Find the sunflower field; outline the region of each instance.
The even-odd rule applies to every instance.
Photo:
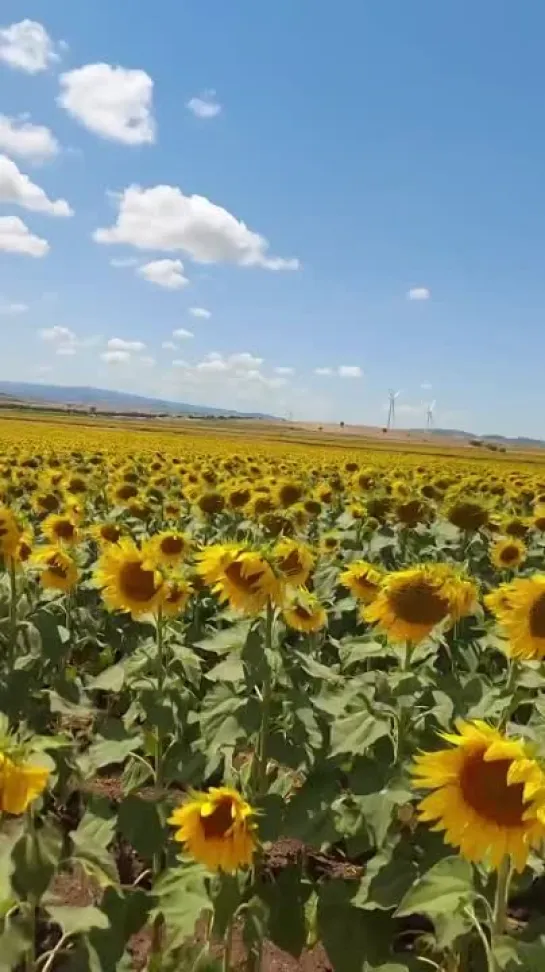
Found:
[[[0,972],[107,972],[233,969],[359,972],[544,972],[545,956],[545,465],[540,459],[377,449],[214,433],[5,418],[0,425]]]

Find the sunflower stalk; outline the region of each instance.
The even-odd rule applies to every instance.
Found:
[[[14,661],[17,636],[17,579],[15,559],[12,556],[9,561],[10,596],[9,615],[9,651],[11,660]]]
[[[165,674],[164,641],[164,620],[162,612],[159,607],[156,624],[156,643],[157,647],[156,666],[156,677],[158,698],[162,699],[164,690]],[[163,741],[161,725],[157,725],[156,730],[154,768],[156,794],[157,794],[160,817],[163,821],[162,806],[163,774]],[[159,965],[162,948],[162,942],[164,921],[162,915],[158,914],[154,920],[151,949],[152,959],[152,967]],[[159,878],[164,868],[165,862],[164,850],[161,850],[154,855],[152,871],[154,882]]]
[[[516,660],[511,660],[509,664],[509,668],[505,691],[508,698],[508,700],[500,719],[498,727],[500,731],[504,731],[513,713],[517,706],[517,686],[520,669],[520,663]]]
[[[498,869],[493,914],[492,931],[491,965],[490,972],[500,972],[500,966],[494,956],[494,949],[499,940],[505,932],[506,926],[509,891],[512,873],[511,862],[509,856],[505,855]]]

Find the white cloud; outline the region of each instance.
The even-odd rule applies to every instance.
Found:
[[[150,262],[139,267],[137,273],[148,281],[166,289],[173,290],[181,289],[188,285],[189,281],[183,272],[183,263],[179,260],[165,259]]]
[[[362,370],[359,366],[351,366],[343,365],[338,367],[338,376],[346,378],[361,378],[363,373]]]
[[[187,104],[188,109],[197,117],[203,119],[210,119],[215,117],[220,114],[222,107],[215,97],[216,93],[212,88],[201,93],[199,96],[191,98]]]
[[[41,162],[58,154],[60,146],[57,140],[49,128],[39,125],[35,125],[23,119],[11,118],[0,113],[0,150],[5,152],[9,155],[22,157],[37,162]]]
[[[50,328],[40,329],[39,334],[42,340],[54,343],[71,343],[76,340],[76,336],[74,332],[68,328],[56,325]]]
[[[195,261],[201,263],[231,262],[241,266],[259,266],[274,270],[299,268],[299,260],[268,257],[268,240],[250,229],[225,209],[202,196],[187,196],[176,186],[160,185],[147,189],[134,184],[115,196],[119,209],[116,223],[113,227],[97,229],[93,235],[96,242],[103,244],[127,244],[143,250],[184,251]]]
[[[429,289],[425,287],[415,287],[410,289],[407,293],[407,299],[413,301],[425,301],[431,298],[431,293]]]
[[[45,70],[59,58],[55,45],[43,25],[29,19],[25,19],[20,22],[5,28],[0,29],[0,60],[12,67],[33,74]]]
[[[174,342],[170,341],[163,341],[161,347],[165,350],[176,350],[176,346]]]
[[[210,311],[204,308],[200,307],[189,307],[189,312],[193,317],[203,319],[208,319],[212,316]]]
[[[179,339],[190,339],[194,337],[194,333],[184,328],[180,328],[173,331],[173,336]]]
[[[137,359],[139,363],[146,367],[153,367],[156,363],[155,359],[151,356],[141,356]]]
[[[190,365],[185,361],[180,359],[175,359],[172,361],[172,365],[177,368],[189,369]]]
[[[49,199],[43,189],[31,181],[28,176],[22,173],[14,162],[5,155],[0,155],[0,202],[16,204],[30,211],[41,212],[54,216],[65,217],[72,215],[72,211],[66,200],[62,199],[54,201]]]
[[[263,364],[264,358],[254,356],[246,351],[241,353],[231,354],[228,358],[229,366],[245,370],[249,369],[254,370]]]
[[[279,366],[274,368],[275,373],[281,376],[289,376],[295,374],[295,370],[293,367]]]
[[[9,216],[0,218],[0,251],[22,254],[38,258],[46,255],[50,251],[49,243],[44,239],[32,234],[26,225],[19,217]]]
[[[208,358],[198,363],[196,367],[198,372],[205,373],[207,372],[212,373],[223,372],[227,371],[229,367],[227,363],[220,358]]]
[[[138,258],[128,258],[112,258],[110,261],[110,265],[115,268],[125,268],[137,266]]]
[[[19,315],[25,313],[29,310],[29,306],[24,303],[13,302],[11,303],[0,304],[0,314],[5,315]]]
[[[72,356],[76,354],[76,346],[73,344],[68,344],[66,345],[62,345],[56,349],[56,354],[62,356]]]
[[[60,75],[61,93],[58,100],[68,113],[91,131],[105,138],[129,145],[137,145],[155,142],[155,124],[152,112],[153,80],[144,70],[129,69],[104,63],[94,63]]]
[[[107,341],[107,347],[109,351],[136,352],[144,351],[146,346],[142,341],[136,341],[126,340],[119,338],[113,338]]]
[[[131,361],[131,356],[128,351],[116,350],[110,350],[104,352],[100,355],[101,359],[107,363],[125,363]]]
[[[328,367],[319,367],[314,369],[314,373],[317,375],[322,376],[331,376],[333,373],[333,369],[332,369]]]

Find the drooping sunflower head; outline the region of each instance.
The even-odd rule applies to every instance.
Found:
[[[68,515],[56,514],[51,514],[43,521],[42,528],[43,533],[49,543],[70,546],[75,545],[79,539],[79,533],[77,524],[74,518]]]
[[[456,734],[445,734],[444,738],[450,744],[449,748],[422,754],[416,759],[413,771],[415,787],[434,791],[422,800],[418,809],[420,821],[433,824],[434,829],[444,831],[446,843],[460,848],[461,855],[471,861],[488,863],[494,868],[498,868],[505,856],[509,857],[517,871],[523,871],[530,851],[545,838],[545,776],[528,747],[523,743],[506,737],[483,722],[477,721],[472,723],[458,723]]]
[[[173,839],[183,844],[188,854],[211,870],[232,873],[238,869],[250,866],[257,846],[255,812],[236,790],[226,787],[217,787],[205,792],[192,792],[184,803],[174,811],[168,822],[177,828]]]
[[[348,589],[354,597],[360,600],[365,604],[370,604],[374,600],[378,593],[385,573],[366,561],[360,560],[352,563],[340,574],[339,579],[340,584]]]
[[[227,602],[234,608],[250,615],[258,615],[268,603],[281,604],[284,596],[284,583],[275,574],[267,558],[260,551],[244,549],[238,552],[232,559],[225,561],[213,590],[223,602]]]
[[[499,570],[504,570],[513,569],[520,566],[525,560],[527,551],[524,543],[516,537],[498,540],[491,549],[490,556],[493,565]]]
[[[529,529],[529,525],[527,521],[522,518],[514,516],[506,520],[504,524],[504,531],[507,536],[524,540],[527,537]]]
[[[120,505],[125,505],[131,500],[136,498],[139,494],[139,491],[134,482],[124,480],[113,487],[113,498],[114,502]]]
[[[197,502],[197,506],[200,512],[205,516],[213,516],[223,512],[225,505],[225,499],[222,493],[216,490],[209,490],[199,495]]]
[[[541,533],[545,533],[545,504],[536,506],[534,510],[533,519],[533,527]]]
[[[233,510],[241,510],[245,508],[251,500],[252,496],[251,488],[246,485],[238,484],[229,490],[227,494],[227,505]]]
[[[164,531],[150,538],[145,548],[158,563],[167,566],[174,566],[180,562],[189,553],[190,547],[190,542],[188,536],[178,531],[171,530]]]
[[[71,590],[77,583],[79,576],[77,565],[71,556],[61,547],[53,545],[38,549],[33,558],[33,563],[40,568],[40,584],[46,589],[58,590],[64,592]]]
[[[283,610],[282,615],[288,627],[300,632],[312,633],[323,629],[327,624],[327,614],[325,608],[314,594],[304,590],[298,590],[289,603]]]
[[[184,612],[193,593],[193,588],[190,582],[182,577],[171,577],[165,583],[161,602],[163,614],[168,617],[177,617]]]
[[[409,527],[414,527],[421,523],[425,522],[429,516],[429,506],[419,499],[412,499],[397,504],[395,508],[395,517],[399,523]]]
[[[112,521],[106,521],[102,523],[97,523],[92,526],[89,532],[99,544],[117,544],[123,535],[122,527],[118,524]]]
[[[485,597],[485,604],[495,616],[506,639],[505,650],[509,656],[523,660],[541,660],[545,658],[545,574],[538,574],[528,578],[518,578],[508,584],[502,585]]]
[[[36,492],[33,497],[33,504],[36,510],[39,515],[46,515],[51,513],[60,512],[63,506],[63,499],[60,493],[50,490],[48,491]]]
[[[387,574],[384,578],[379,592],[373,602],[363,609],[362,616],[367,621],[376,623],[392,642],[418,643],[428,636],[438,625],[458,619],[471,611],[476,595],[474,584],[456,575],[448,565],[433,564],[419,566]]]
[[[97,562],[94,573],[95,584],[102,589],[102,596],[108,609],[129,612],[136,618],[156,611],[160,603],[164,579],[156,564],[130,539],[123,538],[116,544],[110,544],[103,551]]]
[[[335,533],[324,533],[320,540],[320,550],[323,555],[327,557],[334,557],[338,552],[341,545],[341,540],[339,535]]]
[[[304,488],[302,484],[298,482],[286,479],[280,482],[277,487],[276,494],[277,504],[283,508],[288,508],[301,500],[304,494]]]
[[[240,544],[234,543],[220,543],[206,546],[197,556],[197,561],[196,572],[198,576],[202,577],[206,584],[211,587],[222,577],[225,567],[241,553],[244,548]]]
[[[314,566],[315,558],[309,547],[305,544],[290,538],[284,537],[275,544],[272,553],[274,566],[278,574],[289,584],[295,586],[301,586],[305,585]]]
[[[15,516],[9,508],[2,506],[0,509],[0,554],[7,557],[13,556],[16,550],[21,536],[21,532]]]
[[[18,816],[23,814],[34,801],[40,797],[47,785],[50,773],[49,769],[36,765],[31,762],[19,757],[0,753],[0,812]]]
[[[449,522],[460,529],[466,532],[475,532],[481,529],[487,525],[489,518],[489,512],[486,507],[477,501],[457,499],[446,509],[446,516]]]

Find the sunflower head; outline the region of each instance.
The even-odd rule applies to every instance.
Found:
[[[206,516],[213,516],[223,512],[225,505],[225,497],[218,491],[212,489],[201,494],[197,500],[197,506],[201,513]]]
[[[508,584],[504,584],[485,597],[485,604],[496,617],[506,641],[505,652],[512,657],[524,660],[541,660],[545,658],[545,574],[538,574],[528,578],[518,578]]]
[[[475,532],[481,529],[487,525],[489,518],[489,512],[483,505],[476,501],[465,500],[459,499],[452,503],[446,511],[446,515],[449,522],[460,529],[466,532]]]
[[[45,789],[49,778],[49,770],[18,757],[0,753],[0,811],[12,815],[22,815],[35,800],[39,798]]]
[[[221,601],[227,602],[234,608],[250,615],[257,615],[264,609],[268,602],[275,604],[282,604],[285,586],[280,578],[277,578],[267,558],[258,550],[242,549],[233,557],[224,561],[214,588]]]
[[[102,596],[108,609],[130,612],[134,619],[156,611],[160,603],[164,580],[156,564],[131,539],[123,538],[116,544],[109,544],[103,551],[95,567],[94,578],[96,585],[102,589]]]
[[[205,792],[192,792],[184,803],[174,811],[168,822],[176,828],[174,839],[183,844],[188,854],[211,870],[232,873],[241,868],[250,867],[257,845],[255,812],[236,790],[226,787],[217,787]]]
[[[278,574],[284,579],[286,583],[295,586],[301,586],[305,585],[314,565],[314,555],[307,545],[290,538],[284,537],[275,544],[272,555],[275,568]]]
[[[276,494],[278,505],[283,508],[288,508],[301,500],[304,494],[304,488],[300,483],[289,480],[284,480],[278,485]]]
[[[162,598],[161,602],[163,614],[168,617],[177,617],[185,611],[193,591],[192,585],[184,577],[172,577],[167,580],[164,586]]]
[[[43,533],[50,544],[57,544],[69,546],[73,546],[78,542],[79,536],[76,520],[69,515],[51,514],[43,521],[42,528]]]
[[[304,590],[299,590],[293,597],[289,604],[283,609],[282,615],[288,627],[300,632],[312,633],[323,629],[327,624],[327,614],[325,609],[314,594]]]
[[[491,549],[490,556],[493,565],[499,570],[505,570],[517,568],[525,561],[527,551],[524,543],[516,537],[498,540]]]
[[[445,831],[445,842],[459,848],[462,856],[471,861],[488,863],[497,869],[507,855],[518,872],[524,869],[531,849],[541,843],[545,835],[545,776],[525,743],[508,738],[485,723],[477,721],[472,723],[459,723],[455,734],[445,734],[444,739],[450,744],[449,748],[422,754],[416,759],[413,771],[415,787],[434,791],[421,801],[418,810],[420,821],[433,824],[434,829]]]
[[[90,533],[98,542],[100,544],[117,544],[121,538],[122,534],[122,529],[120,525],[111,521],[108,521],[96,524],[91,528]]]
[[[384,576],[383,572],[366,561],[360,560],[352,563],[342,571],[339,577],[340,584],[348,589],[354,597],[360,600],[365,604],[370,604],[374,600],[378,593]]]
[[[529,523],[520,517],[511,517],[504,523],[504,531],[507,536],[524,540],[527,536],[529,529]]]
[[[169,530],[155,535],[147,543],[145,548],[157,562],[159,564],[167,566],[174,566],[180,562],[189,552],[190,548],[190,543],[188,537],[179,531]]]
[[[76,564],[72,557],[62,548],[55,545],[51,545],[37,550],[33,558],[33,563],[40,568],[40,583],[45,589],[49,589],[67,592],[73,588],[79,579],[79,572]]]
[[[14,555],[20,540],[21,532],[14,514],[8,507],[0,507],[0,554],[9,557]]]

